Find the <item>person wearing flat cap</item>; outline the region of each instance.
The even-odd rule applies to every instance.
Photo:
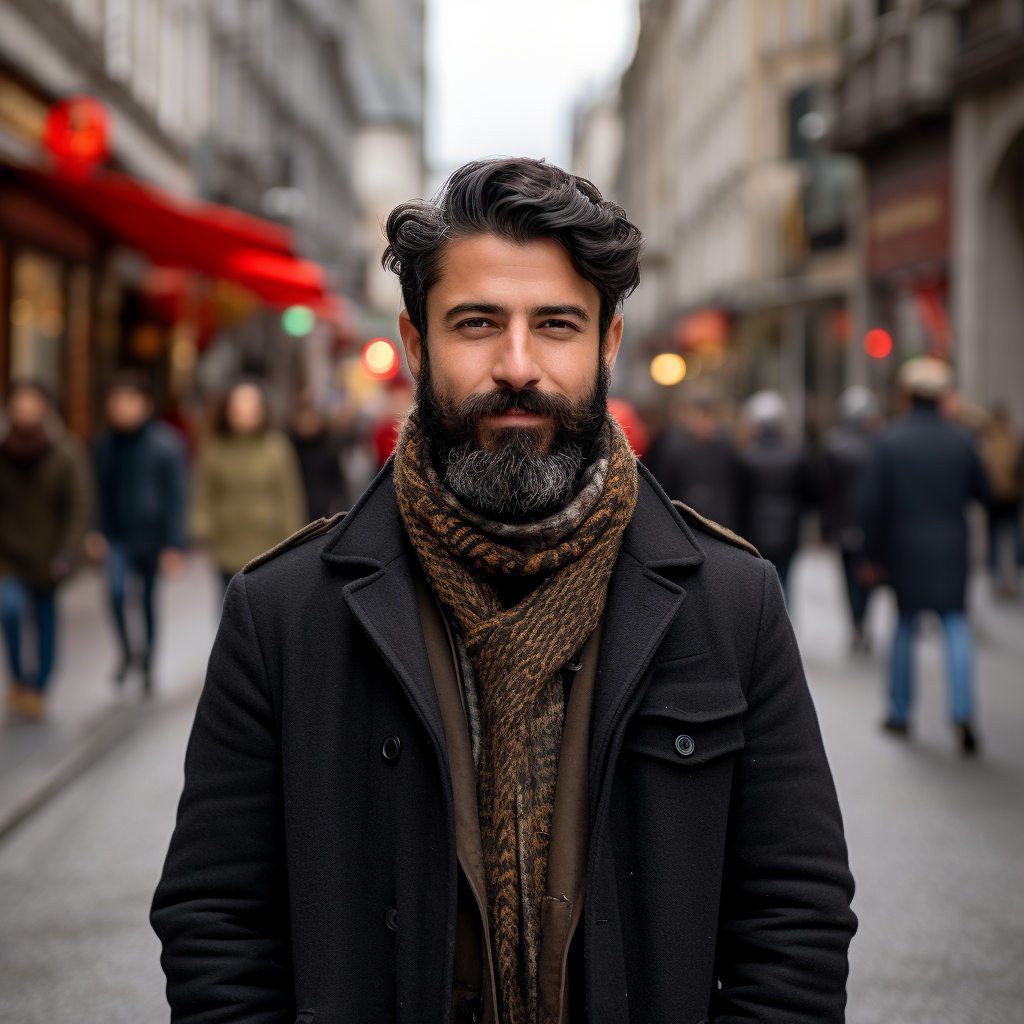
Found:
[[[948,661],[949,711],[964,755],[974,755],[978,750],[973,691],[973,639],[965,611],[968,558],[966,507],[974,499],[987,505],[991,499],[987,478],[971,435],[942,415],[938,404],[953,391],[954,374],[947,361],[923,355],[905,362],[898,373],[898,385],[912,398],[912,411],[891,425],[878,441],[868,473],[864,493],[865,553],[873,582],[884,578],[896,590],[899,618],[891,653],[888,712],[883,728],[904,739],[909,735],[912,694],[914,623],[921,612],[934,611],[942,621]]]

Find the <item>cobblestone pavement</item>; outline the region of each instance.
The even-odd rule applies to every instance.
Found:
[[[939,639],[926,623],[920,641],[919,696],[912,742],[897,742],[880,733],[882,665],[878,659],[851,660],[837,562],[825,551],[809,551],[794,568],[793,613],[843,807],[858,890],[855,905],[862,924],[851,951],[850,1024],[1016,1024],[1024,1021],[1024,626],[1022,607],[995,605],[981,580],[972,595],[979,638],[980,725],[986,752],[977,763],[961,759],[944,718],[944,672]],[[180,696],[0,844],[0,1024],[147,1024],[167,1020],[156,941],[145,918],[171,830],[192,706]],[[884,591],[872,599],[871,620],[877,649],[884,650],[894,610]],[[180,604],[182,617],[209,595],[195,575],[196,600]],[[208,629],[186,647],[208,643]]]

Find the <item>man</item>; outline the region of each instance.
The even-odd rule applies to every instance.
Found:
[[[640,234],[590,183],[535,160],[472,163],[455,172],[435,201],[403,204],[389,216],[386,262],[401,278],[405,307],[399,323],[418,398],[393,458],[345,519],[315,524],[232,581],[191,741],[179,819],[153,909],[175,1021],[599,1022],[733,1020],[842,1020],[852,885],[835,795],[775,572],[739,539],[676,510],[636,460],[605,408],[607,382],[623,333],[618,304],[639,280]]]
[[[81,465],[77,464],[68,442],[54,443],[46,432],[51,403],[41,385],[33,382],[15,382],[11,388],[7,407],[9,430],[0,447],[0,619],[7,644],[11,675],[7,709],[30,719],[42,718],[46,711],[45,695],[54,660],[56,629],[55,591],[58,584],[72,573],[85,531],[88,513],[88,496]],[[22,657],[22,627],[27,617],[34,618],[37,655],[33,673],[28,670]]]
[[[967,529],[964,506],[973,499],[987,504],[991,501],[988,482],[971,436],[942,417],[937,404],[953,389],[953,373],[947,362],[926,355],[906,362],[899,370],[898,383],[912,397],[913,410],[891,426],[879,440],[866,478],[864,498],[866,583],[886,578],[895,590],[900,617],[891,653],[888,715],[883,728],[901,737],[908,736],[912,691],[914,621],[921,612],[932,611],[940,615],[946,641],[950,687],[950,714],[965,756],[977,753],[977,738],[973,722],[972,664],[973,645],[970,627],[964,612],[967,575]]]
[[[717,420],[712,403],[703,395],[692,399],[677,412],[677,417],[655,441],[644,462],[667,494],[680,500],[700,514],[731,529],[738,527],[736,507],[737,467],[730,434]]]
[[[870,639],[865,629],[865,617],[870,589],[865,586],[862,578],[864,537],[861,501],[864,475],[871,458],[879,406],[873,392],[861,385],[854,385],[843,391],[837,402],[840,423],[825,432],[822,445],[821,474],[821,529],[824,540],[839,550],[842,559],[854,631],[851,648],[854,653],[869,653]]]
[[[791,563],[799,545],[801,516],[810,498],[810,483],[806,456],[802,447],[787,438],[789,411],[784,398],[777,391],[763,390],[752,395],[745,404],[744,413],[754,432],[754,441],[742,451],[739,458],[739,497],[741,531],[776,568],[783,588],[787,588]]]
[[[98,435],[93,446],[98,488],[98,529],[87,538],[87,551],[98,561],[106,558],[112,606],[122,653],[115,677],[118,684],[123,684],[133,660],[125,613],[126,586],[130,575],[141,579],[141,600],[145,623],[145,646],[138,656],[145,694],[152,692],[152,654],[155,638],[154,589],[158,570],[173,576],[183,569],[186,492],[186,466],[184,448],[175,430],[153,419],[154,405],[146,376],[134,370],[121,370],[111,378],[105,405],[109,428]]]

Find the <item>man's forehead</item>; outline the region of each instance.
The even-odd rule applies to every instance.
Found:
[[[428,294],[428,303],[442,314],[451,306],[468,302],[480,302],[537,306],[556,305],[570,303],[597,307],[600,301],[597,289],[577,272],[565,248],[553,238],[538,238],[521,244],[489,233],[451,240],[446,246],[441,257],[439,278]]]

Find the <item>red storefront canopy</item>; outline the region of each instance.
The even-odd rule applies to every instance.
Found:
[[[98,226],[103,232],[143,252],[159,265],[195,269],[213,277],[226,278],[250,289],[268,303],[281,306],[304,304],[324,311],[334,308],[335,298],[330,295],[322,267],[295,254],[292,232],[281,225],[229,208],[159,190],[120,173],[104,170],[82,179],[24,170],[19,172],[37,188]]]

